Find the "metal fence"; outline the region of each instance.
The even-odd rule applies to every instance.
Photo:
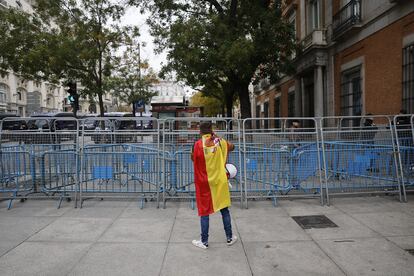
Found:
[[[398,162],[396,156],[396,147],[393,136],[393,126],[389,117],[383,116],[377,116],[373,117],[334,117],[322,118],[321,123],[321,139],[324,162],[325,182],[328,204],[330,196],[337,194],[386,193],[396,193],[401,196],[401,188],[398,170]],[[379,122],[379,125],[372,124],[373,120]]]
[[[287,119],[275,118],[267,118],[265,119],[247,119],[243,121],[243,145],[242,150],[243,162],[244,198],[246,207],[250,198],[265,198],[272,199],[275,206],[277,197],[319,197],[322,204],[323,204],[320,145],[318,135],[316,119],[302,118],[291,118]]]
[[[160,140],[161,134],[160,124],[157,120],[149,118],[115,118],[95,118],[82,121],[82,138],[79,146],[80,152],[80,176],[79,187],[81,207],[84,199],[96,197],[102,198],[107,197],[127,197],[138,198],[139,205],[142,209],[146,201],[155,200],[159,203],[159,196],[162,185],[162,158],[163,154],[160,149]]]
[[[76,197],[77,176],[76,178],[77,169],[78,139],[79,135],[78,128],[78,120],[74,119],[62,118],[39,117],[37,118],[5,118],[1,123],[0,139],[1,173],[0,192],[10,199],[8,206],[9,209],[13,201],[18,198],[24,200],[30,195],[37,195],[42,194],[48,197],[53,196],[59,196],[59,205],[64,198]],[[9,162],[13,159],[13,163]]]
[[[216,134],[235,144],[236,149],[228,155],[228,162],[233,164],[239,169],[236,178],[230,180],[231,197],[247,209],[249,200],[258,199],[271,200],[275,206],[278,198],[314,197],[327,204],[334,195],[373,193],[397,194],[402,202],[406,200],[406,191],[414,187],[414,115],[398,115],[396,116],[300,118],[253,118],[241,120],[230,118],[171,118],[163,120],[141,117],[94,117],[83,119],[43,117],[35,118],[6,118],[0,122],[0,193],[3,199],[9,199],[8,209],[15,199],[25,200],[29,197],[53,197],[58,199],[58,208],[64,199],[75,199],[75,206],[89,198],[134,198],[142,209],[149,199],[164,207],[170,200],[188,200],[193,209],[195,204],[195,191],[193,165],[190,156],[195,141],[200,138],[198,125],[202,121],[212,121]]]

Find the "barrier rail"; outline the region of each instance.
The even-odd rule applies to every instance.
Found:
[[[394,131],[396,148],[397,148],[398,164],[401,177],[402,189],[402,195],[405,201],[407,200],[406,195],[406,188],[410,189],[414,189],[414,123],[413,125],[414,115],[398,115],[393,118]]]
[[[81,206],[85,199],[93,197],[132,197],[138,200],[139,205],[142,209],[148,200],[156,201],[158,206],[162,201],[164,208],[169,200],[189,200],[191,207],[195,207],[195,192],[193,166],[190,156],[194,142],[199,138],[199,122],[212,120],[216,134],[236,145],[236,149],[228,155],[228,161],[238,168],[238,176],[230,181],[232,198],[247,208],[249,199],[270,199],[276,206],[278,198],[312,197],[320,200],[321,204],[329,203],[332,196],[346,194],[381,193],[398,195],[401,201],[406,201],[406,192],[414,188],[414,115],[398,115],[394,116],[301,118],[252,118],[241,120],[226,118],[169,118],[164,120],[136,117],[95,117],[84,119],[47,117],[31,118],[6,118],[0,122],[0,194],[9,201],[7,208],[11,208],[14,199],[24,200],[34,194],[58,198],[58,208],[63,200],[75,198],[75,207],[80,199]]]

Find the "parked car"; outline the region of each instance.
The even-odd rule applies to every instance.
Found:
[[[1,135],[1,143],[16,142],[21,143],[23,139],[24,136],[21,135],[21,131],[27,129],[27,125],[25,120],[18,118],[21,117],[16,114],[10,113],[1,113],[0,115]]]
[[[15,130],[22,130],[27,129],[26,121],[19,119],[21,117],[16,114],[12,113],[1,113],[0,116],[0,121],[2,121],[2,130],[10,130],[8,131]],[[13,118],[16,118],[16,120],[13,120]]]

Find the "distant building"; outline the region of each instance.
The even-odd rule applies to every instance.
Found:
[[[157,92],[157,96],[154,96],[151,101],[151,105],[153,103],[166,103],[177,104],[184,103],[186,95],[186,91],[184,86],[178,83],[171,81],[166,80],[162,80],[157,83],[155,83],[150,87],[151,91]]]
[[[0,113],[14,113],[23,116],[29,116],[33,114],[39,113],[61,111],[63,110],[63,101],[65,94],[63,87],[45,82],[28,81],[13,73],[14,72],[10,72],[4,76],[0,76]],[[32,0],[0,0],[0,9],[4,9],[12,7],[22,10],[29,13],[33,13],[32,5],[36,1]]]
[[[158,95],[153,97],[151,101],[151,108],[153,115],[159,118],[172,117],[196,116],[200,116],[200,109],[183,108],[188,105],[188,101],[186,95],[187,91],[185,90],[185,86],[175,82],[164,80],[162,80],[157,83],[152,85],[151,90],[158,93]]]

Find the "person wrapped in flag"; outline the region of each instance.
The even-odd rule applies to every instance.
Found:
[[[195,142],[192,150],[191,157],[194,167],[194,173],[196,192],[196,200],[201,226],[201,240],[193,240],[192,244],[200,248],[207,249],[208,245],[209,219],[209,215],[219,211],[221,212],[225,232],[227,240],[227,245],[232,245],[237,241],[237,237],[232,233],[231,218],[229,208],[231,204],[227,175],[225,167],[228,153],[234,150],[234,145],[226,140],[215,135],[213,131],[211,122],[200,122],[200,131],[201,139]]]

